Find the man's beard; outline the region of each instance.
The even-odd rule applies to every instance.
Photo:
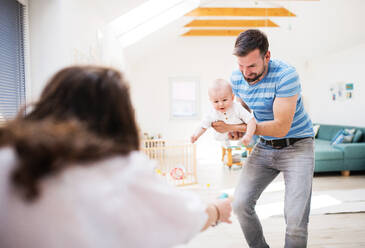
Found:
[[[255,77],[253,78],[249,78],[245,77],[243,73],[242,74],[245,80],[249,83],[255,82],[256,81],[264,74],[266,70],[266,66],[264,65],[263,71]]]

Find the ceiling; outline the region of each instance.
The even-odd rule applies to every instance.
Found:
[[[230,8],[230,14],[223,16],[221,11],[221,16],[208,16],[186,15],[173,22],[126,49],[125,55],[135,61],[144,57],[149,53],[158,53],[159,49],[175,42],[190,42],[204,39],[208,42],[213,41],[232,44],[237,34],[243,29],[257,27],[264,31],[269,36],[271,48],[278,50],[288,47],[292,57],[294,50],[296,56],[308,59],[345,49],[365,42],[365,32],[363,31],[365,1],[361,0],[290,0],[285,1],[279,0],[263,0],[259,1],[241,0],[202,0],[199,8]],[[249,11],[248,8],[272,8],[281,9],[285,14],[278,15],[242,16],[233,16],[234,8],[241,8],[241,11]],[[185,36],[197,30],[212,30],[208,35],[199,33],[192,36]],[[245,27],[237,26],[244,23]]]
[[[181,35],[186,36],[236,36],[241,32],[249,28],[263,28],[267,27],[276,28],[280,26],[270,19],[274,17],[295,18],[295,14],[281,5],[270,2],[259,3],[258,1],[254,2],[242,1],[237,5],[238,1],[230,3],[226,2],[223,6],[219,4],[214,4],[214,2],[219,3],[218,1],[211,1],[204,3],[199,7],[186,14],[186,16],[193,17],[194,19],[183,27],[189,28],[190,29]]]

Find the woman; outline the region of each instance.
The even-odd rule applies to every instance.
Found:
[[[0,247],[41,247],[167,247],[186,242],[199,232],[220,221],[230,223],[231,204],[229,200],[222,200],[206,206],[193,194],[181,191],[161,183],[156,177],[153,171],[154,163],[139,152],[139,141],[137,127],[127,85],[119,72],[110,68],[88,67],[70,67],[62,70],[53,76],[45,88],[38,102],[30,113],[18,117],[1,129],[0,134],[0,224]]]

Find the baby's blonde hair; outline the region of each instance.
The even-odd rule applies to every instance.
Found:
[[[232,87],[230,83],[226,80],[221,78],[217,78],[219,79],[214,80],[211,84],[208,89],[208,95],[211,91],[222,90],[227,90],[231,92],[232,92]]]

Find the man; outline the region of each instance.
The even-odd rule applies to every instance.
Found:
[[[283,172],[286,187],[285,192],[285,218],[287,226],[286,230],[285,247],[306,247],[307,241],[307,229],[311,198],[314,161],[313,129],[311,121],[304,109],[301,94],[301,89],[298,75],[295,68],[281,61],[270,59],[269,45],[266,35],[258,30],[247,30],[239,35],[235,43],[234,54],[237,58],[239,68],[233,71],[231,79],[233,90],[238,100],[246,107],[252,110],[257,121],[256,135],[260,135],[260,139],[245,163],[235,194],[235,200],[233,204],[233,208],[239,220],[246,239],[250,247],[269,247],[264,238],[261,225],[255,211],[256,202],[263,191],[279,173]],[[237,132],[245,132],[246,128],[245,124],[229,125],[219,121],[212,125],[219,132],[232,132],[233,138],[237,138]]]

